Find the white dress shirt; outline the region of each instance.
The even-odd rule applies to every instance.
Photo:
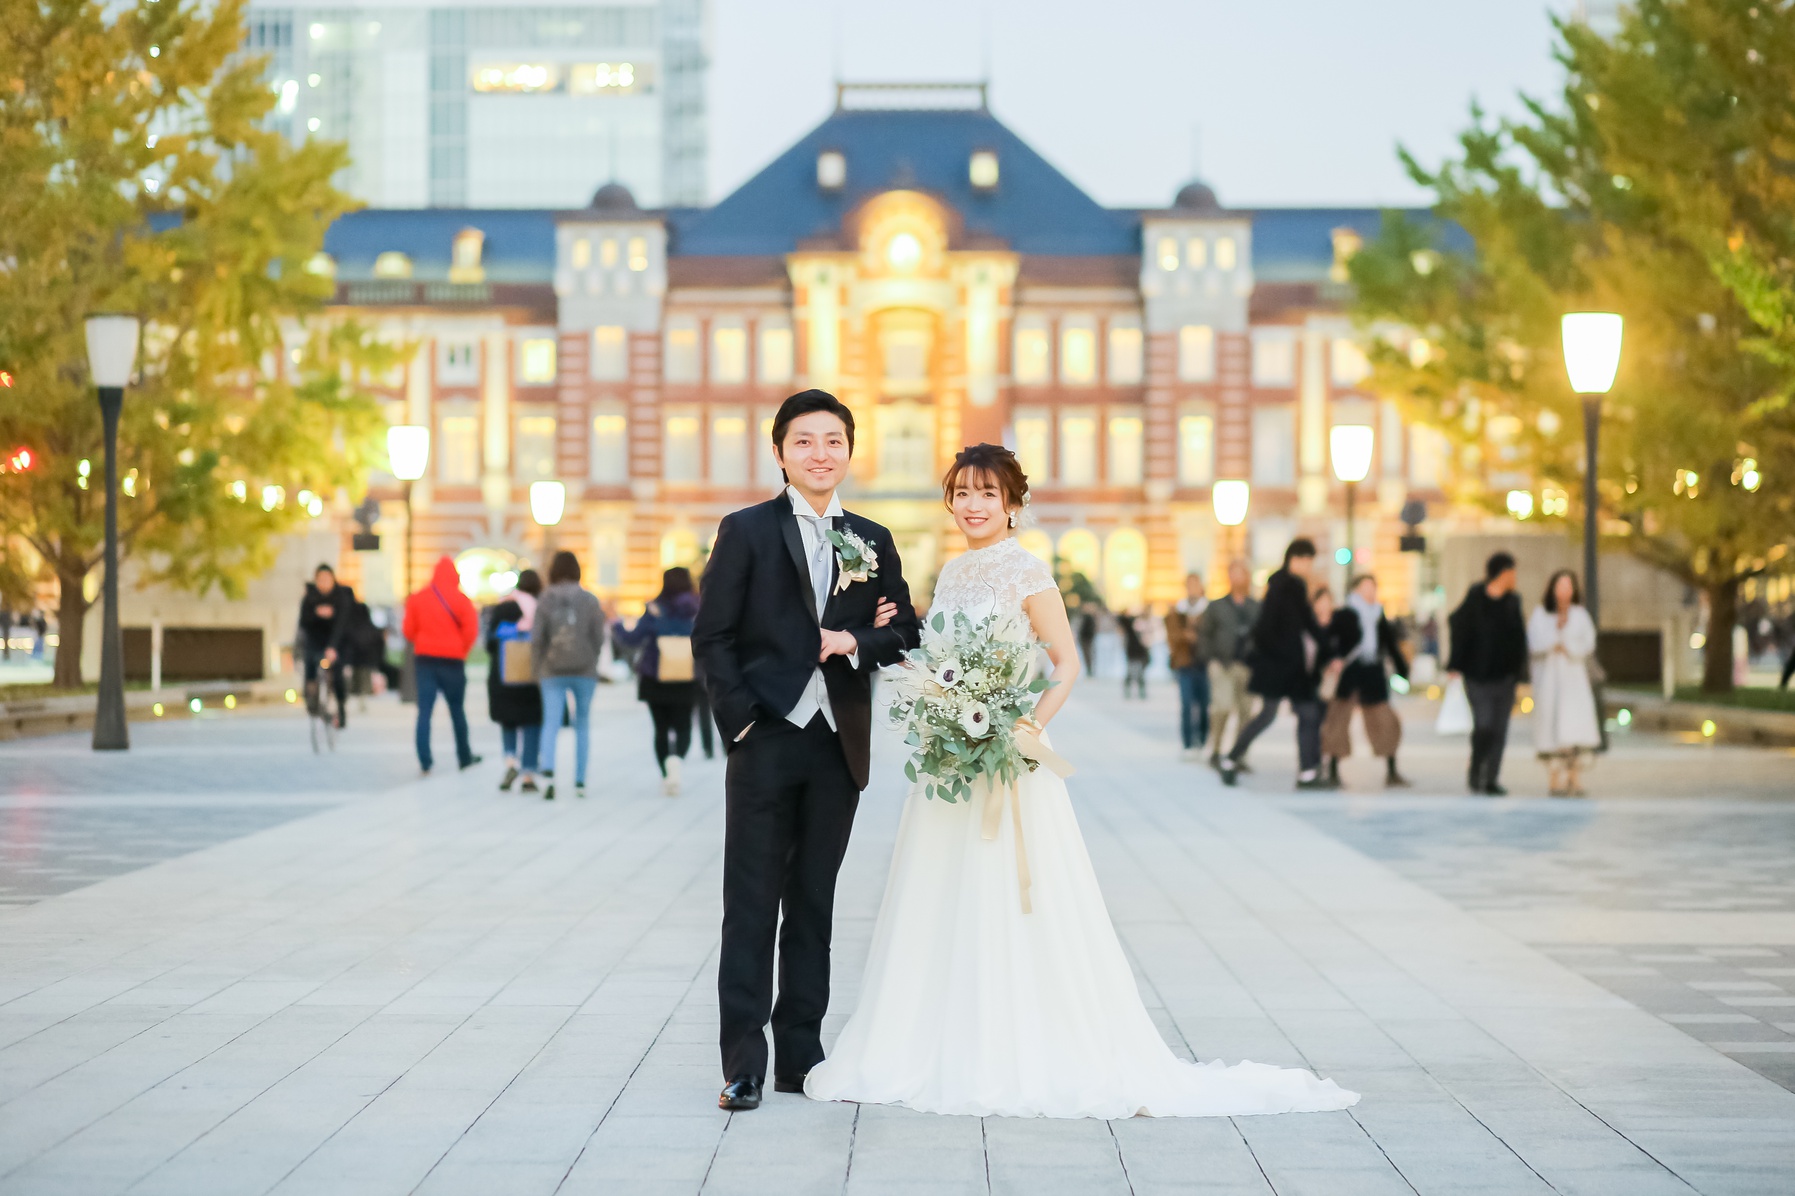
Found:
[[[842,518],[843,512],[838,496],[832,494],[827,509],[820,517],[806,498],[788,483],[786,492],[799,527],[805,558],[809,565],[819,625],[835,580],[836,559],[833,546],[824,534],[824,520]],[[796,704],[786,715],[788,721],[801,728],[807,725],[820,710],[832,731],[836,725],[820,662]],[[858,668],[858,657],[857,652],[847,658],[853,667]]]

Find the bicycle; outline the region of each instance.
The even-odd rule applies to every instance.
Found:
[[[311,676],[303,683],[311,744],[315,754],[322,754],[326,750],[334,752],[336,735],[336,719],[330,710],[329,700],[332,693],[331,672],[336,665],[327,660],[319,659],[316,663]]]

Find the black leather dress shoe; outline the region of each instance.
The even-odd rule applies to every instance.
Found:
[[[807,1072],[793,1076],[789,1075],[775,1077],[774,1090],[779,1093],[789,1093],[802,1094],[807,1077]]]
[[[731,1081],[723,1088],[718,1101],[719,1109],[734,1111],[744,1111],[757,1109],[760,1105],[762,1096],[761,1081],[754,1077],[742,1077]]]

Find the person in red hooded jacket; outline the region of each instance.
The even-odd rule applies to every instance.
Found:
[[[445,699],[453,726],[459,767],[465,770],[482,759],[472,753],[464,707],[466,684],[465,657],[477,638],[480,620],[470,600],[462,593],[455,564],[446,554],[437,561],[430,582],[407,599],[402,632],[414,649],[417,704],[416,749],[422,771],[429,773],[433,764],[430,742],[431,715],[439,691]]]

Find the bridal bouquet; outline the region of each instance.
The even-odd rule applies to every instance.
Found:
[[[990,617],[975,622],[963,613],[936,613],[925,625],[920,646],[906,653],[906,663],[888,671],[887,678],[895,694],[888,714],[914,752],[904,768],[910,781],[921,784],[927,796],[951,802],[971,799],[976,781],[1013,785],[1024,768],[1031,771],[1038,765],[1018,745],[1018,723],[1032,713],[1041,693],[1052,684],[1046,677],[1030,677],[1037,646],[1020,616]],[[1038,742],[1024,729],[1023,739]]]

